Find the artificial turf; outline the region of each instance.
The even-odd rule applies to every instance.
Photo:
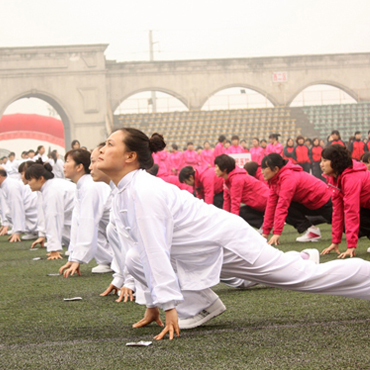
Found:
[[[111,281],[111,274],[92,274],[91,269],[96,263],[82,266],[82,276],[65,279],[61,276],[51,277],[46,274],[57,272],[63,261],[46,261],[46,253],[44,249],[29,251],[30,242],[8,244],[5,237],[0,237],[0,369],[214,369],[370,369],[370,346],[369,337],[370,321],[369,302],[347,298],[323,296],[286,291],[259,285],[247,290],[232,289],[221,284],[213,288],[227,307],[227,311],[204,326],[193,330],[182,331],[179,339],[156,341],[149,347],[126,347],[127,342],[149,340],[160,332],[160,328],[153,324],[143,329],[132,329],[131,325],[142,318],[145,308],[134,303],[115,303],[116,296],[99,297]],[[302,244],[294,242],[297,235],[293,229],[286,226],[282,236],[280,249],[287,251],[315,247],[321,250],[330,244],[330,226],[322,226],[323,238],[319,243]],[[370,255],[366,251],[370,244],[367,239],[360,239],[357,251],[357,257],[370,260]],[[62,298],[81,296],[83,301],[65,302]],[[321,257],[321,262],[336,259],[335,255]],[[44,258],[34,261],[35,256]]]

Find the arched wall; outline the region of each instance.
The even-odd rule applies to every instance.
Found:
[[[70,116],[67,112],[66,108],[64,108],[58,98],[47,92],[42,92],[28,91],[19,94],[13,97],[1,107],[0,113],[0,117],[1,117],[9,105],[18,100],[25,98],[37,98],[42,100],[50,104],[57,112],[61,118],[64,126],[65,148],[68,149],[72,140],[71,137],[71,121]]]
[[[145,88],[141,88],[128,93],[122,98],[112,106],[112,112],[114,113],[117,108],[126,100],[132,96],[136,94],[149,91],[153,91],[165,93],[172,96],[180,101],[188,108],[188,102],[186,98],[174,91],[161,87],[147,87]]]
[[[354,91],[346,86],[334,81],[324,80],[317,80],[319,81],[314,81],[308,84],[306,84],[298,88],[290,97],[287,103],[287,106],[289,106],[299,94],[307,88],[311,86],[320,85],[327,85],[335,87],[345,92],[358,102],[358,94]]]
[[[262,89],[259,88],[255,86],[250,85],[243,83],[232,83],[234,84],[225,85],[211,92],[201,103],[201,107],[203,108],[207,101],[213,96],[217,93],[223,90],[231,88],[237,88],[239,87],[249,89],[254,91],[262,95],[268,100],[275,106],[279,105],[275,98]]]

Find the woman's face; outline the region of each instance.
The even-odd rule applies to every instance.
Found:
[[[316,139],[313,141],[313,145],[316,146],[320,145],[319,144],[319,140],[317,139]]]
[[[268,181],[274,177],[279,171],[279,168],[277,167],[275,167],[272,171],[270,167],[265,167],[267,168],[262,168],[262,173],[265,180]]]
[[[299,139],[298,142],[299,145],[303,145],[304,143],[304,139]]]
[[[325,175],[334,175],[334,171],[332,167],[331,166],[331,160],[327,159],[326,159],[322,157],[321,160],[320,165],[321,169]]]
[[[32,191],[40,191],[42,187],[45,182],[45,181],[42,176],[40,179],[30,178],[32,179],[28,180],[28,184],[30,187]]]
[[[91,162],[89,168],[91,172],[90,173],[93,180],[99,182],[99,181],[108,182],[110,180],[108,176],[100,170],[98,168],[98,159],[100,152],[100,148],[97,148],[92,152],[91,157]]]
[[[289,147],[294,146],[294,142],[293,139],[289,139],[287,143],[287,146],[291,146]]]
[[[66,160],[63,166],[64,170],[64,174],[66,178],[73,180],[79,173],[77,170],[77,166],[75,162],[71,156],[67,156]]]
[[[254,147],[258,147],[259,143],[256,139],[254,139],[252,140],[252,144]]]
[[[189,151],[193,151],[194,149],[194,148],[193,144],[191,144],[187,146],[187,148]]]
[[[207,142],[205,142],[204,145],[204,149],[209,150],[210,148],[210,144]]]
[[[125,159],[130,152],[128,152],[126,147],[123,142],[125,134],[121,131],[116,131],[110,135],[106,142],[105,146],[100,149],[100,155],[99,153],[97,168],[105,173],[122,170],[125,166]]]

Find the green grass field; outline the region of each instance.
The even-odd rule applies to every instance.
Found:
[[[150,347],[126,347],[126,342],[152,339],[161,330],[155,324],[143,329],[132,329],[131,325],[142,318],[145,308],[134,303],[115,303],[116,296],[99,297],[111,281],[111,274],[98,275],[90,274],[95,262],[82,266],[82,276],[65,279],[59,276],[50,278],[47,273],[57,273],[63,261],[45,261],[46,253],[44,249],[29,251],[30,241],[10,245],[3,236],[0,240],[0,282],[1,286],[0,309],[0,369],[229,369],[370,369],[370,317],[369,302],[346,298],[322,296],[285,291],[258,285],[248,290],[238,290],[219,284],[215,290],[227,307],[227,311],[204,326],[193,330],[182,331],[179,339],[154,342]],[[315,247],[321,250],[330,244],[330,229],[327,225],[323,229],[323,241],[319,243],[301,244],[294,242],[297,235],[293,228],[286,227],[282,239],[281,250],[301,250],[308,247]],[[366,251],[370,244],[367,239],[360,239],[357,256],[370,260],[370,255]],[[64,302],[62,298],[81,296],[83,301]],[[334,254],[322,258],[322,262],[334,259]],[[33,261],[33,257],[43,257],[38,261]]]

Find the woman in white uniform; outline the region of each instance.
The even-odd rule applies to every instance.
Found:
[[[88,263],[93,257],[99,265],[92,269],[92,273],[101,273],[112,272],[110,265],[113,258],[113,254],[109,245],[106,234],[106,227],[109,221],[109,217],[110,209],[106,208],[107,201],[110,196],[111,191],[110,186],[102,182],[94,182],[90,174],[90,153],[82,149],[75,149],[66,153],[64,169],[65,177],[70,179],[77,185],[75,205],[72,216],[71,239],[69,247],[69,262],[60,268],[59,273],[67,277],[76,273],[80,274],[80,264]]]
[[[186,296],[194,296],[187,304],[188,310],[191,302],[198,311],[194,316],[181,319],[185,325],[203,316],[210,318],[224,311],[222,303],[210,287],[218,283],[220,276],[236,277],[286,289],[323,294],[337,295],[370,300],[370,262],[355,258],[319,264],[303,260],[298,252],[285,253],[269,245],[263,237],[238,216],[222,211],[195,198],[190,194],[148,174],[144,169],[153,166],[152,153],[163,149],[165,144],[161,136],[155,133],[150,139],[141,131],[131,128],[123,128],[111,134],[101,152],[99,157],[98,168],[107,174],[118,187],[122,223],[126,225],[124,232],[130,247],[126,257],[126,265],[133,276],[149,287],[151,294],[147,301],[147,308],[144,318],[135,327],[146,325],[153,321],[160,322],[158,306],[166,312],[166,327],[155,338],[159,341],[168,331],[171,339],[180,331],[177,311],[180,312]],[[200,311],[199,302],[204,302],[208,299],[209,306]]]
[[[71,182],[61,179],[54,178],[51,165],[48,162],[43,165],[39,164],[35,164],[27,168],[25,173],[25,177],[32,191],[41,193],[41,212],[43,212],[44,224],[44,230],[37,240],[33,243],[32,247],[39,243],[43,246],[47,238],[47,251],[49,254],[48,260],[61,259],[62,243],[68,245],[70,241],[72,214],[75,201],[76,185]]]
[[[57,178],[63,178],[64,180],[64,170],[63,166],[64,164],[62,160],[60,159],[59,154],[57,151],[58,150],[53,150],[50,154],[49,163],[50,163],[52,167],[52,171],[56,179]]]

